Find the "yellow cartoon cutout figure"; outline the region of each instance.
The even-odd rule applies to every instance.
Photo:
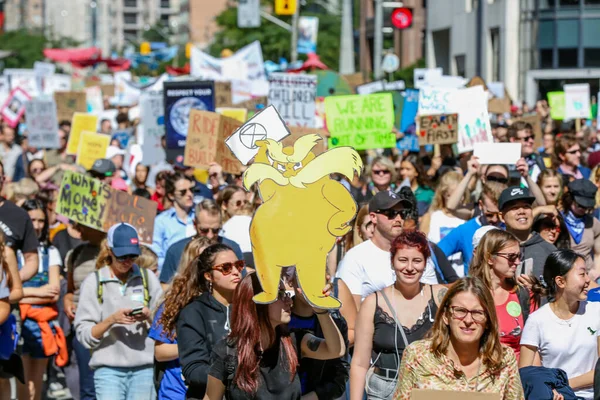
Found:
[[[351,222],[356,215],[357,206],[349,191],[340,183],[330,178],[330,174],[338,173],[352,180],[355,173],[360,175],[363,164],[357,152],[349,147],[333,148],[317,156],[311,151],[322,137],[310,133],[297,139],[293,146],[284,147],[280,142],[270,139],[257,141],[258,152],[253,163],[245,172],[243,182],[246,189],[257,183],[263,203],[256,212],[251,224],[250,231],[255,266],[263,291],[253,297],[256,303],[267,304],[277,301],[282,267],[295,266],[298,283],[308,301],[312,306],[325,309],[339,308],[341,304],[336,298],[324,295],[322,291],[325,284],[326,259],[336,240],[351,230]]]

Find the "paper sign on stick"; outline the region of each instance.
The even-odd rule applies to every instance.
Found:
[[[587,119],[590,115],[590,85],[586,83],[587,84],[568,84],[563,86],[565,99],[565,118],[570,119],[583,118]]]
[[[288,128],[274,106],[269,106],[257,114],[238,129],[227,139],[226,144],[232,152],[240,161],[243,165],[247,165],[250,160],[257,154],[259,149],[255,142],[263,140],[270,139],[278,141],[290,135]]]
[[[59,122],[64,120],[71,121],[74,113],[83,113],[87,112],[87,100],[85,92],[55,92],[54,95],[57,107],[58,118]]]
[[[58,123],[56,109],[56,104],[53,99],[38,99],[29,100],[25,105],[25,112],[28,134],[28,142],[31,147],[42,149],[58,149],[60,146],[58,134]]]
[[[474,143],[474,156],[479,158],[479,164],[496,164],[515,165],[521,157],[521,143]]]
[[[458,125],[459,125],[458,136],[458,152],[463,153],[473,150],[474,143],[492,143],[493,139],[487,106],[487,95],[482,86],[475,86],[469,88],[457,90],[452,96],[452,106],[456,109],[459,114]]]
[[[238,108],[225,107],[221,108],[217,108],[216,111],[217,113],[227,117],[232,118],[242,123],[246,122],[248,113],[248,110],[244,108]]]
[[[157,204],[142,197],[129,195],[128,193],[116,190],[98,180],[70,171],[65,171],[62,182],[57,205],[57,213],[79,223],[97,230],[105,232],[113,225],[121,222],[128,223],[136,228],[141,242],[146,243],[152,243],[152,237]]]
[[[385,89],[385,82],[384,80],[381,80],[377,81],[366,83],[356,87],[356,92],[361,95],[367,95],[375,93],[384,91]]]
[[[422,146],[429,144],[450,144],[458,142],[458,114],[441,114],[439,115],[423,115],[419,116],[418,134],[419,140],[419,145]]]
[[[79,148],[79,144],[81,132],[86,131],[95,132],[97,124],[98,117],[96,115],[81,113],[74,113],[73,119],[67,147],[67,154],[76,155]]]
[[[269,78],[270,86],[268,100],[270,105],[274,105],[286,123],[290,126],[315,127],[315,103],[317,84],[317,75],[306,75],[279,73],[272,73]]]
[[[91,168],[95,161],[99,159],[105,158],[106,151],[110,143],[111,138],[110,136],[93,132],[83,131],[80,136],[79,146],[77,154],[76,163],[82,166],[87,170]]]
[[[146,165],[153,165],[165,160],[166,156],[165,151],[161,144],[161,139],[165,132],[164,121],[164,116],[163,95],[159,92],[143,92],[140,98],[141,119],[144,132],[142,146],[142,162]]]
[[[554,120],[565,120],[565,93],[561,91],[562,92],[549,92],[547,95],[550,111],[551,118]]]
[[[10,94],[8,98],[0,110],[0,114],[3,119],[13,128],[15,128],[19,122],[19,121],[25,112],[25,106],[26,102],[30,100],[30,96],[26,92],[20,88],[16,88],[10,92]]]

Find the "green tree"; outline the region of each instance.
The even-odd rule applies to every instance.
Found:
[[[260,20],[262,25],[258,28],[241,29],[237,27],[237,6],[229,7],[216,18],[216,22],[221,29],[215,36],[213,43],[209,50],[211,55],[218,57],[223,49],[228,49],[235,51],[257,40],[261,42],[264,60],[278,61],[281,56],[289,61],[291,56],[291,33],[280,27],[264,19]],[[341,16],[328,13],[319,3],[323,1],[307,0],[306,5],[301,7],[300,16],[314,16],[319,18],[319,29],[317,43],[317,53],[322,61],[331,69],[337,70],[339,63]],[[291,17],[277,16],[282,21],[291,24]],[[306,55],[299,55],[299,59],[306,59]]]
[[[159,21],[142,34],[143,41],[152,42],[168,42],[170,38],[174,33],[170,26],[160,21]]]

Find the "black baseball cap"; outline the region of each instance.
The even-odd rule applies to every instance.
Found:
[[[98,176],[105,177],[109,177],[114,175],[116,171],[116,167],[112,161],[107,159],[97,159],[92,166],[88,172],[93,175]]]
[[[392,208],[401,202],[405,203],[408,207],[412,208],[413,204],[404,196],[402,196],[390,190],[385,190],[377,193],[369,202],[368,206],[369,212],[374,212],[387,210]]]
[[[511,203],[520,200],[528,201],[530,205],[535,201],[535,197],[530,194],[528,188],[522,188],[518,186],[512,186],[502,191],[498,202],[499,210],[501,211],[507,206]]]
[[[568,189],[577,204],[585,208],[591,208],[595,207],[595,199],[596,193],[598,189],[592,182],[586,179],[576,179],[568,184]]]

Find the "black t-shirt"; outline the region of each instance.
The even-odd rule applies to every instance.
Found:
[[[68,229],[64,229],[55,234],[52,245],[56,247],[60,254],[64,266],[65,264],[65,260],[68,252],[84,242],[80,239],[74,238],[69,234]]]
[[[301,398],[301,384],[297,373],[290,381],[290,373],[287,366],[288,362],[285,352],[281,346],[280,336],[277,334],[275,345],[264,352],[260,364],[259,388],[255,394],[249,394],[238,387],[233,382],[237,365],[237,350],[234,344],[229,343],[227,338],[218,342],[213,349],[211,357],[211,364],[209,375],[223,382],[226,391],[224,396],[228,400],[248,400],[252,399],[269,400],[295,400]],[[296,347],[296,336],[291,333],[292,342]]]
[[[0,207],[0,228],[4,234],[6,244],[15,251],[20,250],[24,253],[33,252],[37,252],[39,243],[30,218],[27,212],[10,201],[0,197],[1,206]]]

